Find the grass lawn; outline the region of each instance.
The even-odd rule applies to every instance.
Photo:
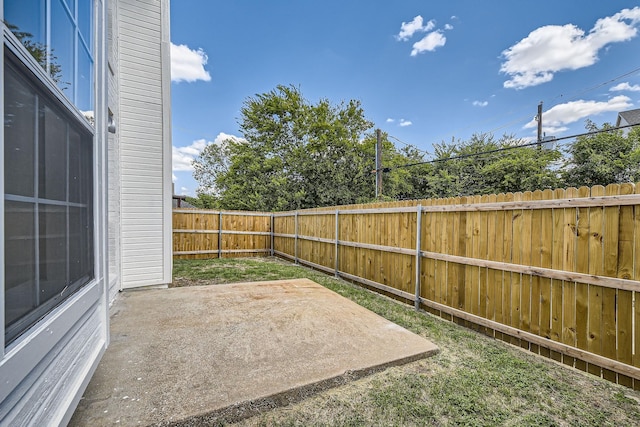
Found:
[[[328,390],[297,404],[275,409],[238,423],[247,426],[309,426],[394,426],[417,425],[452,426],[640,426],[640,393],[569,368],[423,312],[415,312],[413,308],[325,274],[275,258],[224,259],[209,260],[174,260],[174,286],[183,286],[297,278],[309,278],[372,311],[437,344],[441,351],[434,357],[387,370],[337,388]]]

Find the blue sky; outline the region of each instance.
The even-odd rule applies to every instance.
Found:
[[[229,137],[241,137],[238,125],[239,111],[246,98],[275,88],[279,84],[298,86],[311,103],[325,97],[335,104],[352,99],[361,100],[366,117],[391,136],[398,147],[406,143],[432,153],[432,144],[454,138],[467,139],[474,133],[490,132],[498,137],[506,133],[523,138],[535,138],[537,104],[544,102],[543,122],[546,134],[561,137],[584,131],[585,120],[615,123],[617,112],[640,107],[640,1],[542,0],[531,2],[509,0],[393,1],[300,0],[242,1],[173,0],[171,4],[173,170],[176,194],[196,195],[197,183],[192,179],[190,162],[205,146]]]

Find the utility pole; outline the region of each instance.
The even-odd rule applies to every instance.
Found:
[[[537,121],[537,135],[538,149],[541,150],[542,148],[542,137],[543,139],[542,130],[542,116],[543,102],[541,101],[538,106],[538,112],[536,117]]]
[[[382,152],[381,133],[381,129],[376,129],[376,199],[382,196],[382,177],[383,173],[382,166]]]

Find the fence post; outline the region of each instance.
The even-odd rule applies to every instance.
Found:
[[[336,210],[335,215],[335,277],[338,278],[339,276],[339,258],[338,260],[339,252],[339,210]]]
[[[272,258],[274,255],[274,226],[275,222],[273,213],[271,213],[270,218],[270,254]]]
[[[416,265],[415,288],[415,297],[414,306],[417,311],[420,307],[421,296],[420,298],[421,278],[421,239],[422,217],[422,207],[420,203],[417,207],[416,230]]]
[[[219,214],[219,218],[218,237],[218,258],[221,258],[222,254],[222,227],[223,229],[222,222],[222,211],[220,211]]]
[[[294,259],[296,266],[298,263],[298,211],[295,211],[294,233]]]

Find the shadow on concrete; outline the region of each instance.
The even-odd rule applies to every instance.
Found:
[[[393,366],[409,362],[435,354],[438,350],[434,344],[375,314],[308,279],[124,292],[114,305],[111,320],[111,342],[71,421],[70,426],[141,425],[184,426],[236,421],[276,407],[299,401],[318,392]]]

